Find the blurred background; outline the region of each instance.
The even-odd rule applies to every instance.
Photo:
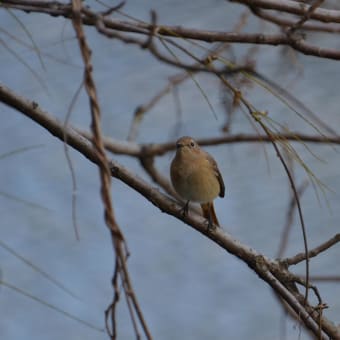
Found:
[[[73,298],[30,268],[2,246],[0,250],[1,279],[30,294],[100,328],[104,329],[104,312],[112,298],[113,251],[110,236],[103,219],[103,209],[99,194],[98,169],[77,152],[70,150],[77,181],[77,207],[80,241],[76,240],[72,223],[72,182],[63,144],[31,120],[6,106],[0,104],[0,156],[27,147],[33,148],[0,159],[0,186],[1,242],[57,279],[78,297]],[[116,217],[125,235],[131,254],[129,265],[132,280],[147,322],[155,339],[310,339],[297,323],[285,318],[270,288],[244,264],[180,221],[162,213],[141,196],[119,181],[113,180],[112,193]],[[63,19],[44,15],[9,12],[0,7],[0,82],[18,93],[37,102],[43,109],[64,121],[73,97],[82,80],[83,66],[72,25]],[[206,148],[216,159],[226,184],[226,197],[215,201],[217,214],[225,230],[244,243],[266,255],[276,258],[291,196],[288,179],[272,147],[258,143],[241,143]],[[116,139],[127,139],[135,108],[145,103],[160,90],[178,70],[159,62],[145,50],[102,37],[92,28],[86,28],[88,41],[93,51],[94,73],[102,111],[103,133]],[[153,143],[173,141],[183,134],[197,138],[223,135],[222,129],[226,119],[223,93],[216,78],[206,74],[194,76],[207,96],[216,113],[216,119],[198,87],[190,78],[178,88],[181,111],[179,118],[173,94],[167,95],[146,115],[139,128],[136,142]],[[253,51],[257,71],[287,89],[336,131],[339,124],[338,63],[297,54],[279,47],[266,46]],[[36,302],[4,286],[0,286],[0,338],[8,340],[21,339],[109,339],[105,332],[100,333]],[[305,163],[329,189],[318,200],[312,186],[308,186],[301,199],[310,248],[326,240],[339,231],[340,209],[339,148],[327,145],[309,144],[316,157],[303,146],[295,143],[296,149]],[[218,0],[188,2],[163,0],[159,1],[128,1],[122,11],[142,20],[150,21],[150,9],[156,10],[159,23],[205,29],[230,30],[236,25],[245,7]],[[244,92],[252,103],[291,130],[317,134],[311,127],[274,96],[259,86],[249,86]],[[339,275],[338,247],[336,246],[311,261],[311,275]],[[330,306],[324,314],[339,323],[340,307],[340,286],[338,282],[320,282],[318,286],[323,299]],[[72,111],[70,122],[78,127],[89,128],[90,116],[87,95],[82,91]],[[134,334],[123,297],[118,309],[118,339],[132,339]],[[303,239],[299,222],[295,217],[285,257],[303,251]],[[10,38],[6,32],[29,43],[27,36],[13,14],[17,16],[31,34],[43,54],[44,70],[35,52]],[[254,133],[245,114],[236,109],[230,128],[231,133]],[[150,181],[135,158],[112,156],[124,165]],[[157,168],[167,177],[173,153],[157,159]],[[235,62],[246,56],[251,46],[234,45],[233,52]],[[260,31],[264,29],[256,18],[249,17],[244,32]],[[298,186],[306,179],[306,173],[296,164],[295,176]],[[312,41],[325,43],[323,36],[315,34]],[[304,274],[304,264],[295,269],[295,273]],[[98,9],[102,6],[94,1],[88,3]],[[340,41],[326,41],[339,48]],[[38,81],[27,65],[39,76]]]

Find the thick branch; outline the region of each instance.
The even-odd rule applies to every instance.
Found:
[[[291,142],[299,142],[329,144],[340,144],[340,136],[322,136],[301,134],[297,132],[290,132],[292,133],[272,134],[271,136],[254,134],[237,134],[218,137],[196,139],[200,146],[210,146],[235,143],[270,143],[274,140],[282,141],[287,140]],[[171,151],[174,151],[176,147],[174,141],[172,142],[155,144],[139,144],[135,142],[116,140],[110,137],[103,137],[104,144],[107,150],[115,154],[127,155],[140,158],[141,157],[146,157],[161,156]],[[91,140],[92,136],[88,131],[78,128],[73,128],[87,139]]]
[[[137,175],[132,173],[115,161],[111,161],[110,165],[112,176],[116,177],[141,194],[148,200],[164,212],[181,220],[213,241],[227,251],[242,260],[264,280],[290,305],[301,318],[309,329],[310,329],[317,335],[314,330],[318,330],[319,316],[308,304],[303,304],[303,296],[295,290],[291,290],[291,282],[286,282],[286,278],[292,275],[275,261],[268,258],[249,247],[236,240],[219,228],[213,230],[207,229],[205,220],[200,216],[192,212],[184,217],[181,211],[181,206],[151,186]],[[70,128],[63,129],[63,124],[38,107],[38,105],[17,95],[4,86],[0,86],[0,101],[21,112],[45,128],[62,141],[66,133],[68,144],[80,152],[87,158],[96,164],[100,164],[97,154],[89,141],[77,133],[74,129]],[[321,323],[322,331],[332,338],[340,338],[340,332],[332,323],[325,318],[321,318]],[[306,311],[311,314],[309,318],[305,318]]]
[[[139,21],[133,22],[111,19],[103,17],[98,13],[87,9],[82,11],[82,18],[83,24],[97,26],[99,16],[105,28],[115,31],[119,31],[149,35],[153,32],[157,32],[157,36],[165,36],[198,40],[208,42],[221,42],[240,43],[270,45],[287,45],[304,54],[325,58],[340,60],[340,51],[332,48],[322,48],[316,45],[311,45],[302,39],[283,34],[241,33],[201,30],[197,29],[185,28],[180,26],[158,25],[153,25]],[[68,18],[72,18],[72,10],[70,6],[56,1],[44,1],[2,0],[0,6],[21,10],[27,12],[45,13],[54,16],[62,16]],[[336,22],[340,22],[340,11],[323,10],[318,8],[312,15],[313,19],[317,18],[321,21]],[[299,5],[292,1],[269,1],[271,5],[277,2],[284,4],[289,2],[289,6],[283,6],[283,8],[293,8],[290,3],[292,3],[299,7]],[[124,37],[115,34],[116,38],[127,41]],[[129,43],[135,43],[139,44],[136,39],[130,39]],[[297,13],[302,15],[306,12],[300,9]],[[246,5],[250,1],[243,1]],[[152,44],[146,48],[150,48],[154,45]]]

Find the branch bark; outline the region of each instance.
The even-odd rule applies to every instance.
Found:
[[[309,251],[309,258],[314,257],[323,252],[337,243],[340,242],[340,234],[336,234],[335,236]],[[281,261],[285,263],[289,266],[292,265],[295,265],[305,260],[306,256],[305,253],[300,253],[290,258],[285,259]]]
[[[288,46],[304,54],[309,55],[336,60],[340,60],[340,50],[332,48],[321,48],[320,46],[307,43],[303,38],[285,34],[241,33],[203,30],[181,27],[182,26],[157,25],[141,22],[116,20],[105,17],[99,12],[95,12],[85,8],[82,12],[82,22],[86,25],[96,26],[100,20],[106,30],[111,30],[114,37],[128,43],[133,43],[145,48],[145,43],[131,37],[126,37],[118,34],[117,31],[131,33],[135,33],[149,36],[156,32],[155,37],[170,37],[178,39],[190,39],[204,41],[209,43],[216,42],[225,42],[247,44],[274,45],[272,46],[284,45]],[[40,1],[32,0],[28,2],[23,0],[1,0],[0,7],[11,8],[27,12],[43,13],[53,16],[61,16],[67,18],[72,18],[72,9],[70,5],[55,1]],[[272,9],[285,10],[297,14],[304,15],[309,7],[305,10],[300,5],[293,1],[274,1],[270,0],[264,1],[236,0],[241,3],[266,6]],[[340,22],[340,11],[328,10],[318,8],[311,14],[311,18],[324,22]],[[167,60],[167,58],[161,58],[154,49],[154,43],[147,47],[151,53],[163,61],[171,64],[171,60]],[[187,65],[183,65],[182,68],[190,67]],[[179,62],[176,66],[182,67]],[[177,64],[174,60],[172,63]]]
[[[200,138],[196,139],[200,146],[211,146],[236,143],[270,143],[274,140],[280,141],[301,142],[323,144],[340,144],[340,136],[322,136],[302,134],[297,132],[273,134],[271,136],[259,134],[238,134],[209,138]],[[110,137],[103,136],[103,141],[106,149],[114,154],[121,155],[126,155],[139,158],[142,157],[146,157],[161,156],[176,149],[175,142],[144,144],[139,144],[135,142],[117,140]],[[85,130],[80,128],[74,127],[74,129],[84,137],[90,140],[92,139],[92,134]]]
[[[302,17],[309,14],[310,8],[314,5],[310,5],[306,3],[289,0],[228,0],[231,2],[235,2],[244,4],[249,6],[263,8],[263,9],[274,10],[282,12],[298,15]],[[328,23],[332,22],[336,23],[340,23],[340,11],[336,10],[320,8],[316,8],[316,9],[310,12],[310,18],[318,21]]]
[[[335,339],[340,338],[340,332],[334,324],[324,317],[323,317],[311,306],[307,303],[304,304],[304,297],[297,289],[295,283],[291,281],[292,274],[283,266],[278,262],[267,257],[235,239],[229,234],[225,232],[220,228],[213,230],[207,229],[205,219],[192,211],[184,217],[181,212],[181,206],[173,200],[161,193],[158,189],[151,186],[145,181],[135,174],[130,171],[114,160],[110,160],[110,167],[112,176],[122,181],[134,190],[138,192],[163,212],[173,216],[187,224],[244,262],[278,294],[293,308],[299,318],[303,321],[307,328],[311,329],[316,336],[319,336],[319,325],[321,326],[322,334],[322,339],[326,339],[327,336]],[[45,111],[39,108],[38,104],[29,100],[22,98],[9,89],[4,86],[0,85],[0,101],[22,113],[46,129],[53,135],[63,141],[65,133],[67,136],[67,141],[70,146],[77,150],[93,163],[99,165],[100,161],[96,151],[88,140],[71,127],[67,127],[66,132],[62,123]]]

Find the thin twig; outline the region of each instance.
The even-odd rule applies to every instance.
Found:
[[[287,33],[290,34],[291,34],[300,28],[310,19],[312,15],[316,10],[324,1],[325,0],[316,0],[308,9],[297,22],[288,29]]]
[[[255,15],[264,20],[279,26],[285,28],[289,27],[295,24],[296,21],[294,19],[290,19],[284,18],[281,13],[274,15],[264,10],[259,9],[258,7],[250,6],[249,8]],[[327,23],[321,24],[312,24],[307,22],[300,28],[304,31],[324,32],[329,33],[340,33],[340,27],[336,24],[331,26]]]
[[[311,275],[311,281],[326,282],[324,283],[331,282],[340,282],[340,275]]]
[[[331,238],[318,246],[310,250],[308,254],[308,258],[311,258],[316,256],[322,252],[323,252],[337,243],[340,242],[340,234],[337,234]],[[288,266],[293,265],[295,265],[305,260],[306,258],[306,254],[304,253],[299,253],[294,256],[289,258],[283,259],[282,262],[283,263],[287,264]]]
[[[81,0],[72,0],[72,21],[78,40],[80,49],[84,63],[85,68],[84,73],[84,81],[86,90],[89,98],[91,111],[92,120],[91,127],[93,135],[92,142],[97,154],[101,184],[101,195],[104,207],[105,219],[107,225],[111,232],[112,241],[114,248],[116,257],[118,258],[118,264],[116,268],[124,283],[123,288],[128,291],[130,298],[147,339],[152,339],[151,334],[144,319],[131,283],[126,263],[127,254],[125,254],[126,247],[121,246],[125,242],[124,237],[115,219],[113,210],[111,192],[111,173],[102,138],[101,127],[101,115],[100,108],[97,96],[95,83],[92,75],[93,69],[91,62],[91,52],[86,40],[81,16],[82,8],[82,4]],[[132,321],[134,322],[134,318],[131,314]],[[137,331],[136,336],[139,336]]]
[[[287,246],[290,232],[293,222],[294,212],[296,208],[296,201],[294,196],[292,196],[290,201],[289,206],[286,217],[286,222],[282,230],[280,241],[279,249],[278,252],[277,257],[280,258],[282,257]],[[304,181],[297,190],[299,197],[301,197],[308,185],[308,181]]]
[[[67,136],[68,135],[64,134],[64,151],[68,166],[70,170],[72,181],[72,220],[76,238],[79,242],[80,239],[79,230],[77,219],[77,208],[76,204],[77,200],[77,184],[75,172],[69,150],[67,142]],[[69,122],[70,116],[76,102],[83,87],[84,83],[82,81],[73,96],[66,115],[64,122],[64,128],[66,128]]]
[[[62,290],[66,293],[74,298],[79,300],[79,297],[74,293],[70,290],[62,283],[42,269],[40,268],[32,262],[27,259],[7,244],[1,240],[0,241],[0,247],[1,247],[21,261],[30,267],[35,271],[38,273],[57,287]]]

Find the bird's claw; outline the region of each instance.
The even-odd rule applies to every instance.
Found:
[[[213,223],[211,218],[207,218],[209,219],[206,219],[205,223],[207,226],[207,231],[209,232],[216,229],[216,227]]]
[[[188,200],[184,206],[180,211],[183,217],[186,217],[184,216],[188,215],[189,207],[189,202]]]

